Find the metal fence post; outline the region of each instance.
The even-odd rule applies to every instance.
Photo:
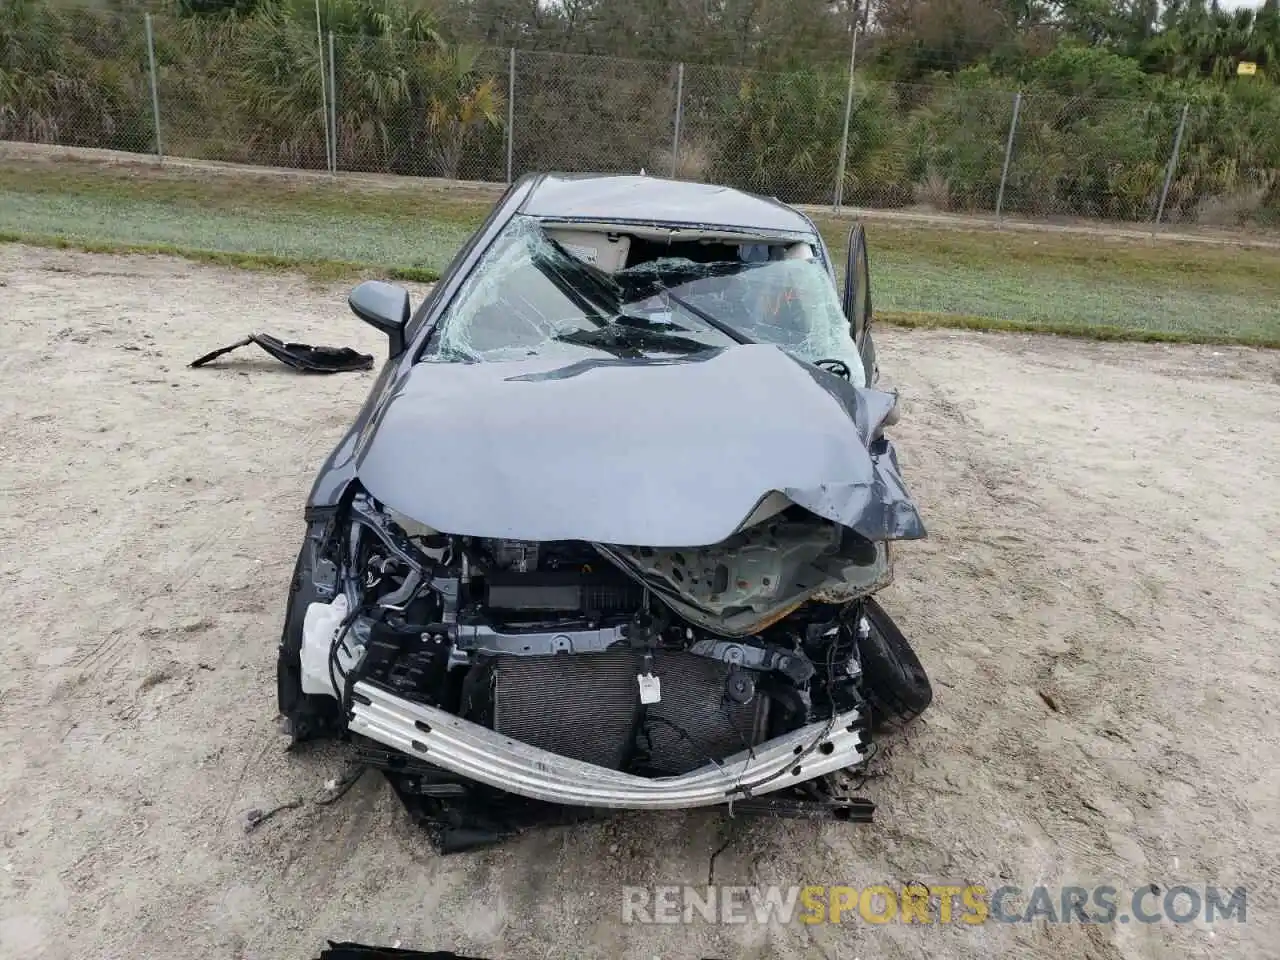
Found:
[[[329,111],[331,134],[330,161],[330,173],[336,175],[338,168],[338,137],[336,99],[336,78],[334,34],[331,29],[328,34],[329,71],[328,75],[329,93]]]
[[[997,221],[1001,218],[1004,195],[1020,110],[1022,95],[1020,91],[1015,94],[1012,117],[1007,140],[1001,179],[999,187],[996,208]]]
[[[155,150],[158,158],[163,159],[163,153],[157,79],[157,71],[154,47],[154,38],[151,13],[145,13],[145,28],[149,65],[150,91],[152,100],[153,120],[155,132]]]
[[[684,63],[680,62],[677,67],[676,95],[671,170],[672,179],[677,178],[680,147],[683,107]]]
[[[1176,169],[1187,117],[1189,104],[1184,103],[1169,163],[1167,169],[1159,202],[1154,226],[1159,227],[1161,222],[1168,192]]]
[[[516,47],[511,47],[509,54],[509,69],[507,99],[507,131],[506,154],[506,181],[509,186],[513,181],[514,125],[515,80],[516,76]]]
[[[320,0],[315,0],[315,10],[317,34],[317,50],[319,58],[322,101],[322,117],[324,128],[326,156],[326,167],[328,165],[332,150],[329,123],[329,116],[323,35],[321,21]]]
[[[836,212],[840,211],[843,201],[844,178],[847,160],[849,130],[854,92],[854,72],[856,60],[856,51],[859,29],[856,24],[853,33],[849,66],[847,92],[837,173],[834,195],[834,208]]]

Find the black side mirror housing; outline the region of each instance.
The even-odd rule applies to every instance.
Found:
[[[393,356],[403,351],[405,328],[410,317],[410,299],[408,291],[398,285],[382,281],[371,280],[360,283],[351,291],[348,301],[352,312],[359,318],[387,335],[390,343],[390,352]]]

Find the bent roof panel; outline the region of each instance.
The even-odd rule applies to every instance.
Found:
[[[548,174],[540,180],[520,208],[522,213],[541,218],[609,220],[657,224],[703,224],[740,229],[813,233],[813,227],[803,215],[778,201],[720,186],[636,175],[604,176],[600,175]]]

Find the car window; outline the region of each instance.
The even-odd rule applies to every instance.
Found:
[[[829,273],[807,243],[719,245],[698,248],[699,261],[685,256],[662,256],[643,260],[608,274],[575,257],[550,238],[536,219],[517,215],[484,254],[431,333],[422,358],[437,361],[496,361],[557,354],[572,360],[602,352],[625,356],[683,355],[728,348],[742,342],[776,343],[806,360],[839,359],[847,364],[856,383],[861,381],[861,362]]]

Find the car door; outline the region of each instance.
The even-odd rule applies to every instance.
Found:
[[[863,365],[867,384],[871,386],[878,378],[878,368],[874,343],[871,332],[872,314],[872,302],[866,241],[864,227],[859,223],[855,223],[849,233],[843,297],[844,313],[849,322]]]

